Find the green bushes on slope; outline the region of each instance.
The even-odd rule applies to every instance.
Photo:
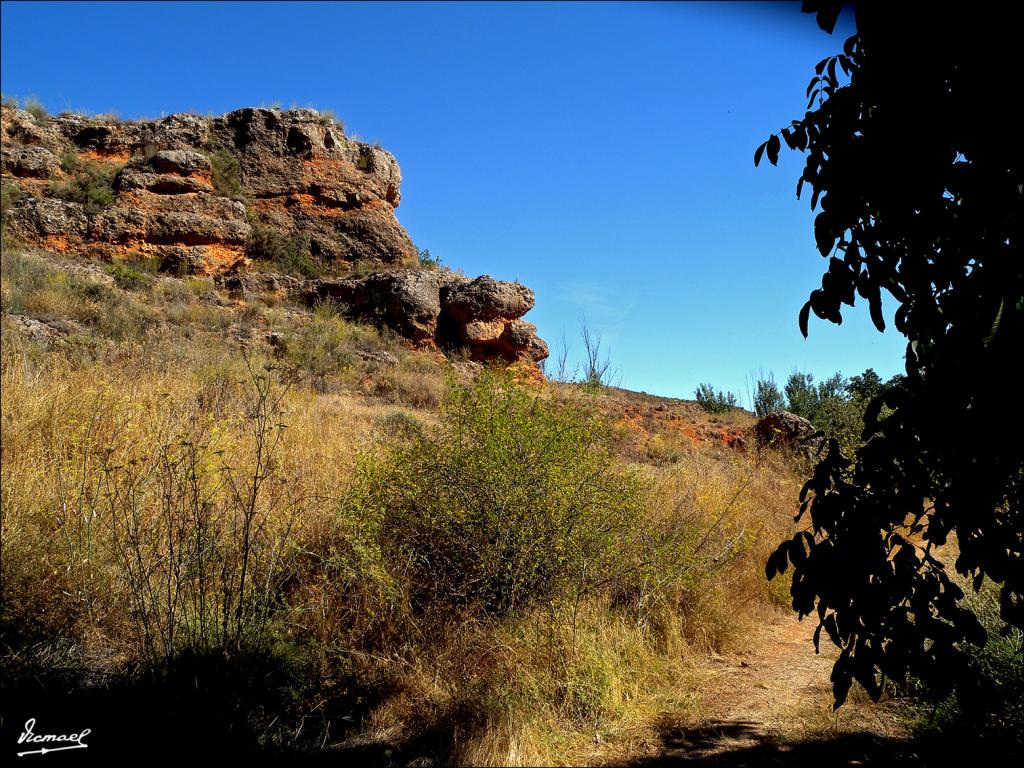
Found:
[[[416,606],[467,605],[485,614],[501,615],[575,591],[586,592],[634,569],[640,560],[638,527],[644,504],[638,478],[616,467],[611,455],[603,447],[603,426],[569,406],[555,406],[503,379],[486,378],[471,390],[454,389],[441,408],[441,426],[435,431],[405,431],[364,467],[359,501],[364,515],[376,521],[387,536],[380,543],[389,561],[401,566],[395,578],[406,581]]]

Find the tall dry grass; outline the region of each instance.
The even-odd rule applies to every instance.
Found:
[[[643,463],[614,453],[614,442],[583,448],[608,450],[606,467],[637,493],[626,532],[597,515],[589,543],[604,553],[601,536],[629,535],[631,565],[615,578],[583,580],[587,589],[561,588],[574,580],[552,576],[544,594],[520,597],[509,610],[489,611],[433,588],[431,601],[418,600],[405,556],[430,552],[396,545],[433,528],[375,528],[358,468],[381,450],[460,423],[434,407],[448,388],[400,383],[368,400],[352,348],[387,344],[327,313],[308,325],[289,326],[285,358],[260,359],[224,332],[242,311],[198,302],[207,285],[135,295],[76,276],[55,277],[52,269],[25,259],[4,261],[4,310],[57,313],[81,323],[90,343],[43,346],[5,318],[0,352],[2,527],[2,647],[9,675],[58,666],[94,672],[166,668],[186,654],[212,654],[241,666],[252,652],[279,658],[290,670],[280,711],[252,713],[248,725],[261,745],[305,750],[375,741],[465,764],[494,765],[575,763],[620,758],[652,748],[662,714],[697,714],[708,652],[724,649],[744,626],[785,600],[763,579],[763,560],[791,523],[797,482],[781,458],[767,454],[672,449],[672,460]],[[477,474],[466,490],[485,495],[503,483],[509,500],[531,491],[502,457],[536,452],[512,434],[496,444],[495,467]],[[395,376],[443,381],[436,363],[403,350]],[[540,389],[524,395],[533,408],[567,408],[567,394]],[[424,461],[403,479],[416,489],[431,469]],[[415,505],[391,524],[404,527],[424,507]],[[258,307],[255,313],[271,324],[286,317]],[[503,567],[501,556],[479,567]]]

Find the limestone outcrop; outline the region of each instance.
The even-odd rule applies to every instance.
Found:
[[[64,114],[40,121],[24,110],[3,106],[0,124],[4,178],[22,192],[8,214],[9,232],[24,241],[60,251],[92,249],[111,259],[135,254],[163,261],[169,253],[192,270],[213,275],[242,265],[253,224],[270,227],[312,263],[341,268],[354,265],[411,266],[417,263],[417,250],[394,214],[400,200],[401,173],[395,157],[379,147],[349,139],[333,120],[313,110],[241,109],[216,118],[181,113],[153,121],[129,122]],[[88,164],[103,169],[113,195],[93,207],[65,191],[69,184],[82,181],[82,167]]]
[[[391,329],[416,346],[468,351],[471,361],[523,362],[534,369],[549,353],[532,324],[522,319],[536,301],[528,287],[483,276],[472,280],[445,270],[419,268],[418,252],[394,213],[400,201],[401,172],[395,157],[379,147],[350,139],[333,119],[312,109],[243,108],[218,117],[176,114],[157,120],[133,122],[71,114],[39,119],[26,111],[4,105],[0,124],[6,231],[22,242],[60,253],[85,254],[105,260],[146,260],[168,273],[213,275],[231,294],[270,293],[311,304],[332,299],[350,316]],[[313,272],[342,273],[358,268],[359,276],[307,280],[266,271],[250,271],[251,259],[274,259],[283,255],[293,262],[313,267]]]
[[[323,279],[306,282],[300,290],[301,300],[310,305],[326,300],[335,301],[347,315],[385,326],[417,344],[449,350],[466,349],[472,361],[503,360],[510,363],[521,361],[536,364],[548,356],[548,347],[536,334],[536,326],[520,318],[534,306],[535,298],[532,290],[516,282],[497,281],[486,275],[472,280],[447,271],[401,269],[344,279]]]

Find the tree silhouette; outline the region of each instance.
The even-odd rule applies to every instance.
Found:
[[[883,678],[919,677],[938,692],[948,691],[964,668],[966,643],[984,644],[987,632],[963,604],[962,582],[977,591],[986,578],[1000,584],[1000,616],[1006,626],[1024,627],[1024,440],[1019,373],[1024,323],[1024,133],[1016,116],[1023,71],[1011,7],[868,2],[856,5],[856,34],[844,42],[842,53],[819,62],[807,91],[809,112],[758,147],[753,160],[777,162],[782,143],[807,155],[796,194],[810,190],[816,244],[829,267],[799,314],[799,326],[806,337],[810,315],[841,324],[843,307],[864,299],[877,330],[885,330],[882,291],[895,302],[895,328],[907,338],[906,376],[872,397],[864,416],[864,445],[848,458],[832,440],[801,493],[800,517],[808,526],[778,548],[765,567],[769,578],[793,565],[791,595],[799,616],[817,614],[816,648],[823,631],[841,650],[832,677],[836,708],[841,705],[855,679],[877,700]],[[826,32],[832,33],[842,4],[828,0],[803,3]]]

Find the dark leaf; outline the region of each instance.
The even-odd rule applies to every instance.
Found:
[[[962,630],[967,641],[978,647],[984,647],[987,639],[987,633],[984,627],[975,615],[968,610],[961,610],[960,615],[960,621]]]
[[[852,681],[851,676],[846,672],[837,675],[834,669],[832,677],[834,702],[833,709],[838,710],[846,700]]]
[[[781,148],[781,142],[777,135],[772,134],[767,143],[767,156],[769,161],[773,166],[777,164],[779,152]]]
[[[815,218],[814,227],[814,231],[817,247],[822,256],[828,256],[832,251],[835,245],[835,235],[832,229],[830,218],[827,213],[823,211]]]
[[[870,400],[864,411],[863,420],[866,429],[871,426],[875,425],[880,414],[881,409],[885,402],[883,397],[877,396]]]
[[[756,148],[754,155],[754,164],[756,168],[759,163],[768,142],[766,141],[760,145]]]
[[[839,634],[835,616],[835,613],[831,613],[823,620],[823,625],[832,643],[838,647],[842,647],[843,643]]]
[[[869,307],[871,320],[879,332],[884,332],[885,328],[885,324],[882,309],[881,296],[876,292],[869,300]]]
[[[830,34],[833,32],[843,5],[839,2],[830,2],[826,1],[820,3],[817,10],[816,17],[817,23],[820,29]]]
[[[781,543],[777,549],[770,555],[766,563],[765,569],[766,577],[770,580],[776,575],[785,572],[788,566],[788,552],[792,542],[788,540]]]
[[[802,308],[799,314],[799,328],[804,338],[808,338],[808,326],[809,314],[811,309],[811,305],[810,301],[807,301]]]
[[[881,688],[876,678],[874,671],[874,667],[870,664],[858,663],[855,672],[855,677],[869,695],[874,702],[877,702],[881,693]]]

